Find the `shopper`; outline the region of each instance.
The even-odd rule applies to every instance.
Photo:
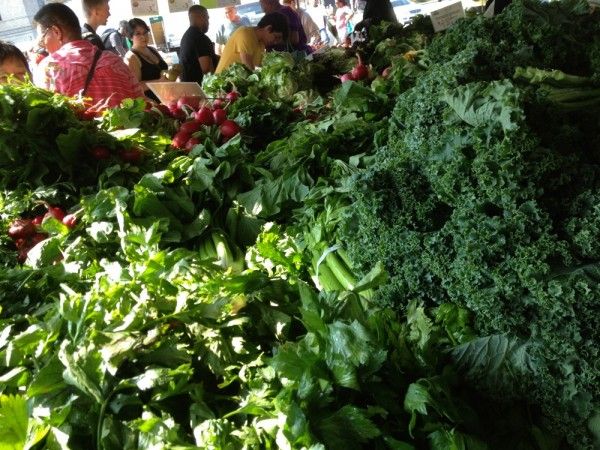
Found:
[[[226,44],[224,50],[215,73],[220,73],[234,63],[240,63],[246,65],[251,71],[261,64],[266,47],[280,44],[287,40],[289,31],[287,18],[283,15],[279,13],[270,13],[263,16],[263,17],[255,27],[247,27],[243,26],[237,29],[232,35]]]
[[[365,8],[363,14],[363,21],[367,21],[368,25],[376,25],[383,21],[397,23],[397,19],[394,12],[393,7],[390,0],[366,0]]]
[[[144,97],[141,87],[121,58],[110,52],[101,50],[82,38],[80,24],[74,12],[63,3],[51,3],[43,6],[34,16],[40,45],[50,53],[40,64],[39,71],[40,79],[36,80],[37,84],[48,89],[70,96],[80,95],[90,99],[88,103],[98,108],[118,106],[124,98]]]
[[[134,18],[127,22],[127,36],[132,42],[132,47],[125,55],[124,60],[135,77],[139,81],[146,96],[158,102],[159,100],[148,88],[145,82],[150,81],[168,81],[160,72],[169,69],[167,64],[157,50],[149,46],[149,38],[150,28],[142,19]]]
[[[219,29],[216,36],[217,53],[221,54],[223,50],[224,46],[231,35],[236,29],[242,26],[251,26],[250,20],[244,16],[240,16],[235,5],[225,6],[225,15],[226,21]]]
[[[201,84],[205,74],[214,72],[218,59],[215,52],[214,44],[206,34],[209,28],[209,14],[205,7],[198,5],[193,5],[188,9],[189,27],[181,39],[179,55],[180,64],[182,65],[181,81],[194,81]]]
[[[298,7],[297,0],[282,0],[282,4],[291,8],[299,16],[301,23],[303,29],[307,39],[310,46],[318,46],[321,42],[320,30],[318,26],[309,14],[303,9]]]
[[[0,40],[0,83],[5,83],[10,80],[15,79],[23,81],[32,76],[31,75],[26,57],[17,47],[9,43]]]
[[[288,39],[283,43],[277,45],[267,46],[268,51],[274,50],[279,51],[296,51],[305,52],[310,51],[307,45],[307,38],[298,15],[294,10],[287,6],[281,5],[279,0],[260,0],[260,4],[263,11],[267,14],[277,12],[284,15],[288,19],[289,33]]]
[[[90,41],[93,45],[102,50],[105,48],[101,38],[96,32],[99,26],[105,26],[110,15],[109,0],[82,0],[83,10],[86,20],[81,29],[83,39]]]
[[[343,46],[348,46],[348,38],[351,32],[350,28],[351,24],[350,20],[353,16],[353,12],[348,5],[346,0],[336,0],[335,20],[338,37],[339,44]]]
[[[128,48],[131,48],[127,45],[128,21],[124,20],[119,22],[119,28],[115,30],[114,28],[108,28],[102,33],[101,37],[104,47],[104,49],[112,52],[122,57],[126,55]]]

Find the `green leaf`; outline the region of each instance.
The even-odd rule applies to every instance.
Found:
[[[56,138],[56,143],[62,157],[69,163],[74,163],[79,159],[80,159],[84,149],[88,147],[89,131],[84,128],[70,128],[67,133],[61,134]]]
[[[28,410],[26,399],[22,396],[0,395],[0,450],[21,450],[25,448],[28,434],[28,423],[29,419]]]
[[[27,264],[35,268],[40,268],[54,263],[61,258],[61,250],[60,246],[62,241],[58,236],[52,236],[36,244],[27,254]]]
[[[369,289],[373,289],[382,285],[388,280],[388,274],[382,262],[380,261],[376,263],[376,264],[367,275],[364,276],[355,286],[353,290],[355,292],[361,292],[365,291]]]
[[[431,450],[488,450],[488,446],[476,438],[459,432],[455,430],[436,430],[428,435]]]
[[[99,405],[103,403],[103,396],[100,388],[95,381],[89,376],[83,363],[79,358],[76,359],[68,341],[64,341],[60,348],[58,356],[60,360],[65,367],[63,374],[63,377],[66,382],[76,387],[89,396]]]
[[[380,432],[376,425],[368,418],[364,410],[351,405],[345,405],[337,411],[329,416],[322,419],[319,423],[315,425],[318,429],[328,449],[333,450],[350,450],[366,448],[364,445],[370,440],[380,435]]]
[[[416,425],[417,418],[417,414],[427,415],[427,405],[431,403],[431,397],[426,386],[417,382],[418,383],[411,383],[408,388],[404,401],[404,409],[412,415],[409,424],[409,433],[413,438],[413,432]]]
[[[470,125],[475,126],[497,124],[506,132],[517,128],[524,115],[519,103],[519,90],[508,80],[504,80],[487,83],[473,83],[459,87],[451,93],[446,94],[445,100],[461,119]]]
[[[28,388],[27,393],[28,397],[35,397],[49,393],[66,386],[63,377],[63,373],[64,367],[55,355],[42,369],[37,372]]]
[[[530,344],[517,338],[511,338],[502,334],[478,338],[454,348],[451,352],[452,357],[458,366],[467,371],[469,375],[487,378],[499,376],[504,372],[511,374],[516,372],[531,373],[536,371],[536,363],[530,356],[528,352]]]

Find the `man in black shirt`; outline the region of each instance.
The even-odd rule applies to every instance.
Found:
[[[96,31],[100,25],[106,25],[108,17],[110,16],[109,0],[83,0],[82,3],[84,13],[86,18],[86,22],[82,27],[82,38],[89,41],[103,51],[105,48],[101,38],[96,32]]]
[[[188,11],[190,26],[183,35],[180,45],[179,58],[182,68],[181,81],[195,81],[201,84],[204,74],[213,73],[217,64],[218,60],[215,53],[214,44],[206,34],[209,28],[209,16],[206,8],[199,5],[192,5]]]

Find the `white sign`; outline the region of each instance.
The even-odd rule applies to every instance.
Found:
[[[134,16],[141,16],[158,15],[159,12],[158,7],[158,0],[132,0],[131,3],[132,8],[132,12]]]
[[[187,11],[194,3],[193,0],[168,0],[169,11],[170,13],[181,12]]]
[[[465,17],[464,9],[461,1],[457,2],[430,12],[430,15],[435,33],[436,32],[442,31],[448,28],[452,25],[459,19]]]

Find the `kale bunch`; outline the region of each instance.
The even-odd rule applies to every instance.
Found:
[[[598,137],[598,103],[553,103],[541,86],[514,76],[517,66],[561,70],[590,80],[589,93],[595,92],[594,77],[597,72],[597,39],[600,23],[583,2],[557,2],[549,4],[518,0],[495,19],[479,17],[463,20],[432,43],[428,50],[430,65],[413,88],[398,96],[386,140],[377,151],[373,165],[354,178],[352,214],[343,231],[351,257],[365,269],[382,260],[391,276],[391,283],[381,293],[381,301],[402,308],[409,300],[418,299],[430,305],[452,303],[471,309],[481,341],[475,341],[461,360],[472,380],[492,397],[523,400],[540,407],[547,424],[573,447],[590,448],[597,433],[593,425],[600,410],[599,348],[600,260],[596,242],[600,237],[600,141]],[[489,348],[489,339],[502,336],[524,344]]]

